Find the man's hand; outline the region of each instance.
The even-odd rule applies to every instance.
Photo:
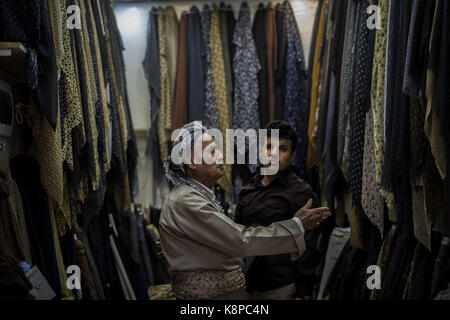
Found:
[[[312,205],[312,199],[309,199],[306,205],[300,209],[296,212],[295,216],[299,218],[301,221],[305,230],[306,231],[311,230],[316,228],[331,215],[329,207],[323,207],[312,209],[310,209]]]

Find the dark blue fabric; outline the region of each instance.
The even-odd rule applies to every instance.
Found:
[[[296,131],[298,136],[297,154],[293,163],[293,170],[299,177],[303,178],[305,173],[305,163],[307,147],[306,125],[305,118],[305,105],[306,83],[307,73],[302,45],[300,35],[294,13],[289,2],[285,0],[284,4],[286,29],[287,46],[286,59],[286,80],[285,103],[285,120],[290,122]]]

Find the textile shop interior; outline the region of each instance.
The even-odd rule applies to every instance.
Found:
[[[306,240],[311,254],[303,259],[300,276],[311,299],[340,300],[413,300],[450,299],[450,179],[447,174],[450,161],[450,24],[450,2],[443,0],[296,0],[284,1],[238,0],[210,1],[52,0],[0,1],[0,298],[74,300],[135,300],[172,299],[169,268],[159,244],[159,215],[169,189],[162,166],[172,131],[196,119],[211,128],[261,129],[273,120],[286,120],[295,130],[299,139],[291,170],[310,185],[324,206],[329,206],[333,215]],[[233,219],[241,188],[252,181],[256,166],[224,164],[224,174],[213,190],[228,216]]]

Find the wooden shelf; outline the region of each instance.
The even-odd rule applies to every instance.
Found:
[[[27,50],[22,43],[16,42],[0,42],[0,67],[2,74],[8,77],[10,81],[17,82],[24,82],[25,76],[25,62]]]

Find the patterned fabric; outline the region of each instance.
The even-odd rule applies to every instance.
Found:
[[[98,149],[98,133],[95,115],[96,111],[96,106],[98,97],[95,82],[93,60],[89,43],[89,36],[88,27],[81,29],[80,35],[79,50],[85,74],[83,75],[79,74],[80,79],[84,79],[86,87],[84,100],[87,102],[83,104],[83,109],[85,128],[85,132],[87,140],[88,150],[88,156],[89,162],[88,167],[88,171],[92,185],[92,190],[97,190],[100,182],[100,171]],[[82,25],[87,26],[86,8],[84,0],[79,1],[81,12]]]
[[[211,14],[211,43],[212,65],[215,89],[217,106],[218,109],[220,129],[224,138],[223,145],[224,147],[226,144],[226,130],[229,129],[229,108],[227,98],[227,93],[225,77],[225,69],[223,55],[222,43],[220,34],[219,17],[219,12],[214,10]],[[227,163],[226,154],[224,154],[224,176],[217,183],[227,192],[232,192],[231,171],[231,166]]]
[[[91,53],[94,75],[95,84],[97,96],[97,100],[95,102],[95,113],[96,125],[98,133],[98,152],[101,163],[103,169],[103,165],[106,164],[106,168],[108,168],[108,157],[106,135],[105,130],[107,127],[104,111],[107,110],[106,98],[106,94],[104,89],[103,74],[100,51],[98,45],[97,32],[95,24],[91,2],[87,1],[86,4],[86,19],[88,28],[89,40],[89,44]],[[102,169],[103,176],[105,176],[104,170]]]
[[[374,138],[374,125],[372,112],[369,110],[366,114],[366,122],[365,135],[364,150],[363,167],[362,190],[362,196],[361,203],[365,213],[369,220],[378,228],[379,232],[382,237],[384,233],[384,202],[379,190],[379,185],[377,184],[376,177]]]
[[[338,158],[342,164],[341,168],[349,181],[350,159],[351,126],[350,118],[351,110],[353,106],[354,92],[354,77],[356,50],[356,38],[358,30],[358,23],[361,12],[358,8],[358,1],[351,1],[349,5],[349,16],[348,22],[344,57],[342,77],[345,78],[341,80],[343,84],[341,91],[338,119]]]
[[[190,300],[205,299],[211,299],[221,294],[234,292],[245,288],[245,278],[240,268],[232,271],[212,270],[185,271],[172,273],[172,288],[178,300],[179,299],[186,299]]]
[[[160,70],[159,59],[157,16],[157,10],[154,6],[149,13],[148,23],[147,46],[146,48],[145,57],[142,62],[143,67],[148,84],[150,99],[150,127],[147,139],[146,151],[146,155],[151,157],[153,165],[152,170],[154,180],[156,184],[162,181],[163,177],[162,171],[158,131],[158,118],[160,107],[160,76],[159,72],[153,72],[153,70]],[[187,83],[186,85],[186,93],[187,91]],[[187,108],[187,100],[186,102],[186,110]]]
[[[205,89],[205,114],[204,123],[206,127],[211,128],[220,128],[218,111],[216,101],[214,81],[212,65],[210,27],[211,29],[211,12],[209,6],[205,4],[201,17],[202,34],[203,36],[204,44],[206,55],[206,66]]]
[[[373,45],[371,42],[371,36],[370,31],[367,27],[364,13],[369,4],[369,0],[364,0],[358,3],[358,9],[360,13],[357,28],[358,32],[356,46],[356,54],[354,104],[350,114],[351,128],[350,165],[350,189],[352,193],[353,202],[357,204],[361,202],[362,184],[363,161],[364,149],[364,138],[366,113],[370,106],[369,94],[371,81],[370,70],[372,70],[372,65]]]
[[[61,235],[64,234],[66,223],[71,227],[70,216],[70,211],[62,211],[67,208],[64,204],[64,189],[63,166],[63,157],[61,147],[61,136],[59,114],[57,119],[56,130],[53,129],[48,121],[37,108],[35,104],[34,99],[30,97],[28,118],[34,139],[29,151],[32,156],[36,158],[39,163],[40,169],[40,177],[42,186],[45,190],[50,198],[57,206],[58,210],[57,214],[58,228]]]
[[[387,24],[389,5],[389,0],[380,0],[379,2],[381,22],[380,23],[381,28],[376,30],[375,53],[373,65],[372,78],[371,101],[371,108],[373,113],[374,123],[376,168],[376,180],[379,185],[381,179],[381,172],[384,156],[384,129],[383,125],[384,103],[385,66],[386,64]]]
[[[321,10],[316,42],[312,72],[311,97],[310,108],[309,112],[308,135],[309,140],[308,144],[307,167],[312,168],[315,163],[315,153],[316,155],[315,146],[315,135],[313,131],[316,124],[316,113],[318,105],[318,101],[320,78],[321,68],[322,68],[320,60],[322,49],[322,45],[324,34],[324,29],[326,21],[326,3],[323,3]]]
[[[72,130],[76,127],[82,125],[82,117],[81,102],[78,93],[79,90],[74,67],[71,43],[69,30],[67,27],[65,16],[66,12],[65,1],[55,0],[49,1],[50,9],[50,17],[54,33],[55,43],[62,41],[62,47],[58,46],[57,55],[61,72],[61,77],[63,82],[59,87],[60,97],[59,95],[61,114],[62,151],[64,159],[71,170],[73,170]]]
[[[172,103],[171,86],[169,75],[168,58],[168,51],[166,37],[166,26],[165,21],[166,17],[162,8],[158,8],[158,33],[159,45],[160,67],[161,101],[158,122],[158,131],[161,154],[161,162],[167,157],[168,151],[168,141],[170,140],[171,130],[171,107]]]
[[[235,76],[235,81],[234,102],[235,106],[234,119],[234,128],[237,129],[239,128],[245,131],[252,128],[256,130],[260,127],[258,108],[258,99],[259,91],[257,79],[258,72],[261,68],[257,56],[256,49],[251,30],[250,12],[247,4],[243,3],[240,10],[233,37],[233,42],[236,46],[236,51],[233,60],[233,69]]]
[[[229,44],[230,46],[228,31],[229,33],[229,29],[227,19],[227,10],[224,3],[221,2],[219,10],[220,27],[220,31],[222,42],[223,55],[225,71],[226,87],[227,92],[227,96],[229,119],[229,128],[233,128],[233,118],[232,116],[234,111],[232,94],[233,96],[233,90],[232,71],[230,51]]]
[[[175,87],[175,79],[177,64],[178,49],[179,29],[179,24],[177,16],[174,7],[167,7],[165,10],[166,19],[165,17],[165,28],[167,47],[167,55],[168,71],[170,87],[170,93],[173,98],[173,91]]]
[[[304,114],[305,114],[306,67],[300,35],[293,11],[289,1],[285,1],[284,6],[285,12],[287,40],[286,67],[285,119],[290,122],[296,131],[298,136],[297,154],[295,159],[292,164],[294,166],[294,170],[300,177],[304,177],[305,169],[306,147],[307,146]]]

